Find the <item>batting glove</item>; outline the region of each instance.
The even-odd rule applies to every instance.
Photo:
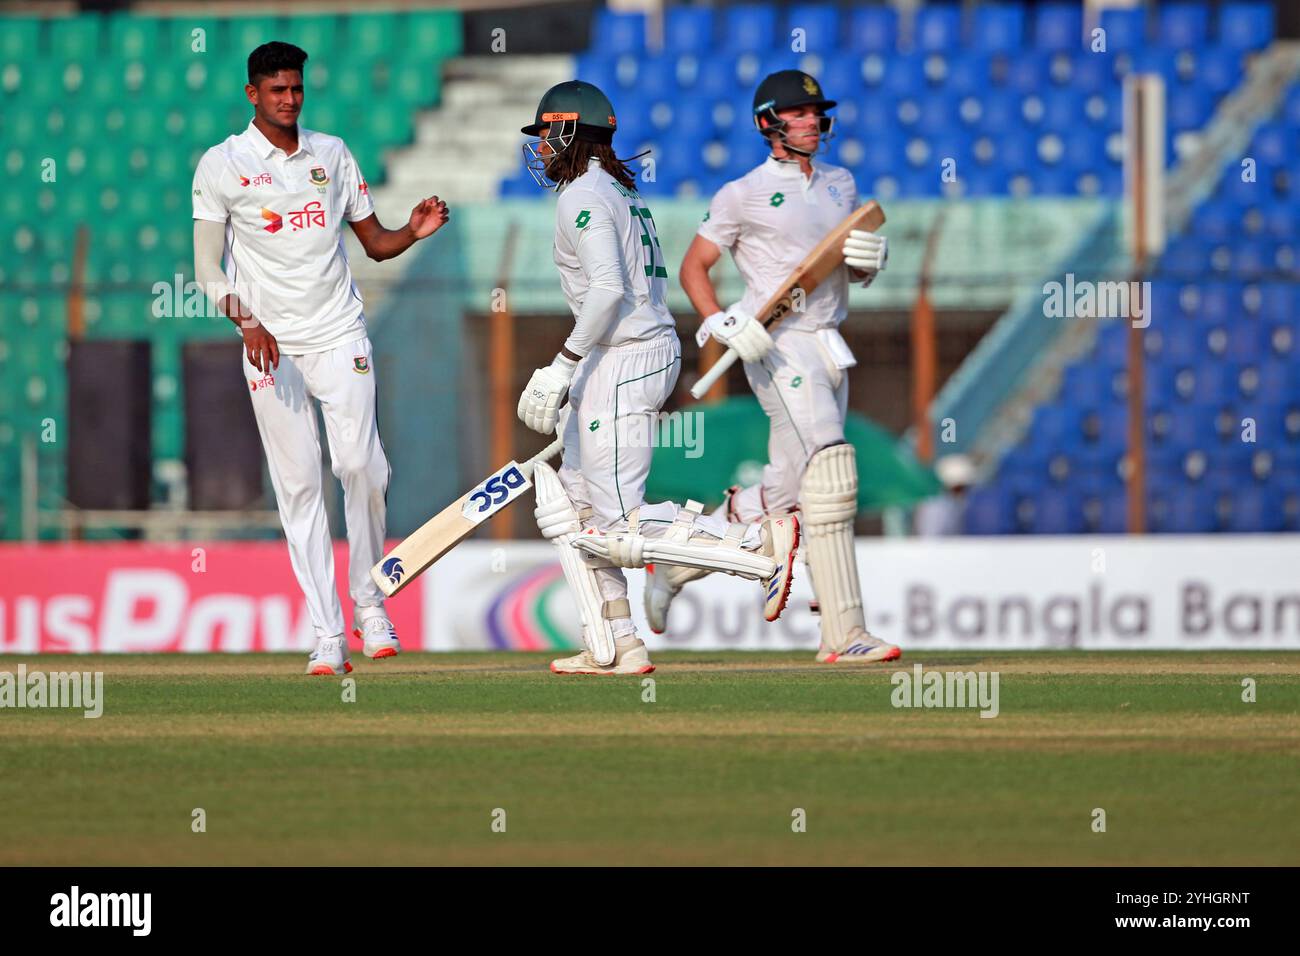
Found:
[[[522,394],[518,406],[518,416],[527,427],[542,434],[549,434],[555,431],[559,411],[574,375],[578,363],[558,354],[550,366],[538,369],[534,372]]]
[[[886,267],[888,252],[887,239],[864,230],[851,230],[845,241],[842,251],[846,265],[853,269],[868,273],[868,281],[874,278],[877,273]]]
[[[740,359],[745,362],[759,362],[769,353],[773,346],[773,341],[769,333],[756,318],[743,310],[737,305],[733,305],[710,332],[717,337],[729,348],[735,351]]]

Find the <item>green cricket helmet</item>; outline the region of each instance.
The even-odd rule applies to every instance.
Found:
[[[565,150],[576,140],[600,144],[610,144],[617,127],[616,116],[612,105],[604,93],[595,85],[579,80],[571,80],[555,85],[544,94],[538,104],[534,122],[520,129],[525,135],[540,136],[543,127],[548,129],[546,137],[523,144],[526,166],[539,186],[550,186],[545,177],[546,164],[549,160]],[[550,151],[543,155],[538,148],[544,142]]]
[[[825,115],[825,111],[837,106],[836,101],[825,98],[818,80],[803,71],[788,69],[769,74],[758,86],[753,101],[753,121],[757,130],[765,136],[773,131],[784,147],[794,152],[810,156],[809,152],[791,146],[786,139],[786,122],[777,115],[780,110],[813,105],[819,112],[819,133],[823,144],[831,138],[834,118]]]

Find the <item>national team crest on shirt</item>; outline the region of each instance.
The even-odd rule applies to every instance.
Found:
[[[310,179],[313,184],[320,186],[328,183],[329,179],[324,166],[317,166],[311,168],[309,172]]]
[[[366,374],[369,370],[368,358],[365,356],[354,357],[354,370],[359,374]]]

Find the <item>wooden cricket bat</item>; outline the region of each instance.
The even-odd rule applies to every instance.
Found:
[[[877,202],[871,200],[853,212],[838,225],[809,253],[788,278],[769,299],[755,317],[769,331],[780,322],[793,310],[796,292],[801,290],[805,298],[843,264],[842,246],[850,230],[876,231],[885,221],[885,215]],[[718,379],[734,364],[739,356],[729,348],[720,360],[691,387],[691,395],[700,400]]]
[[[388,598],[395,595],[492,516],[506,507],[532,487],[531,476],[537,463],[549,459],[561,451],[563,441],[558,438],[539,453],[522,463],[510,462],[489,476],[460,498],[433,517],[399,544],[371,569],[371,577]]]

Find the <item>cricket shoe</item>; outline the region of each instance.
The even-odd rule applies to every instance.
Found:
[[[776,568],[772,575],[762,582],[765,594],[764,617],[769,622],[774,622],[779,618],[788,600],[793,581],[794,565],[800,539],[800,527],[798,518],[794,513],[766,518],[762,523],[760,552],[774,560]]]
[[[643,605],[651,631],[656,634],[663,634],[666,629],[669,608],[673,600],[685,584],[709,574],[706,570],[667,565],[647,564],[645,586],[643,594]]]
[[[392,624],[381,607],[362,607],[357,609],[354,622],[353,635],[363,641],[363,652],[366,657],[376,660],[396,656],[400,651],[400,644]]]
[[[331,637],[319,638],[316,646],[309,658],[306,673],[312,676],[339,676],[352,672],[346,638],[342,634]]]
[[[598,665],[586,647],[577,655],[552,661],[550,667],[552,672],[559,675],[635,675],[651,673],[656,669],[651,662],[645,644],[635,636],[615,639],[616,653],[614,663],[607,665]]]
[[[901,649],[897,646],[886,642],[871,635],[868,631],[854,627],[844,649],[840,651],[832,651],[823,643],[816,657],[818,663],[864,664],[897,660],[901,655]]]

